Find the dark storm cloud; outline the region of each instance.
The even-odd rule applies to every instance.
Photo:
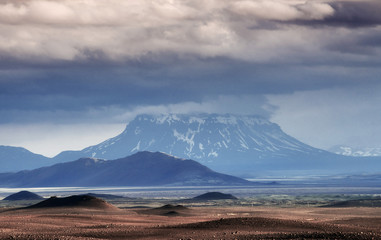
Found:
[[[328,2],[330,6],[334,9],[334,14],[329,16],[324,17],[324,19],[304,19],[292,21],[295,23],[313,26],[326,26],[339,27],[339,26],[351,28],[366,27],[371,27],[381,25],[381,16],[380,12],[381,6],[381,2],[377,0],[370,1],[364,0],[366,1],[334,1]]]
[[[194,63],[193,61],[179,64],[155,66],[148,67],[144,64],[133,68],[92,69],[92,68],[72,69],[68,72],[59,70],[32,71],[23,73],[17,69],[18,74],[13,75],[11,79],[5,80],[0,80],[0,109],[35,110],[66,110],[79,111],[91,108],[112,106],[129,107],[136,105],[150,105],[192,101],[197,102],[203,101],[205,97],[216,98],[222,95],[283,94],[306,90],[321,89],[342,85],[355,85],[359,83],[357,79],[359,75],[364,79],[361,84],[371,83],[378,80],[373,71],[367,72],[363,70],[354,69],[346,74],[341,73],[340,69],[336,71],[332,67],[317,71],[313,68],[299,65],[291,66],[276,64],[255,64],[224,59],[216,59]],[[6,74],[3,74],[2,79],[6,79]]]
[[[347,33],[339,31],[338,30],[336,34],[338,37],[329,41],[325,43],[325,48],[332,52],[338,52],[344,55],[341,61],[336,61],[336,64],[341,64],[342,66],[353,67],[359,66],[366,67],[376,67],[376,68],[381,66],[381,60],[380,56],[381,48],[381,32],[379,28],[371,28],[365,31],[361,30],[355,31],[349,35]],[[362,61],[353,61],[353,56],[356,56],[357,59]],[[344,58],[345,54],[348,57]]]
[[[327,17],[325,22],[329,25],[342,25],[348,27],[356,27],[375,26],[381,24],[381,16],[380,12],[381,6],[381,2],[376,0],[370,1],[358,1],[357,2],[351,1],[334,2],[329,4],[335,9],[335,13],[332,17]]]

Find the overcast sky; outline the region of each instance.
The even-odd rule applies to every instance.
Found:
[[[203,112],[260,114],[279,124],[285,132],[313,146],[326,149],[336,145],[348,145],[356,147],[381,146],[381,0],[302,0],[107,0],[1,0],[0,8],[0,145],[22,146],[34,152],[52,156],[63,150],[80,149],[98,143],[123,131],[126,123],[139,113],[178,112],[182,113]]]

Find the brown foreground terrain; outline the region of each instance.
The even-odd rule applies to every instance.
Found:
[[[179,205],[168,205],[157,208],[136,208],[120,209],[103,205],[99,208],[92,206],[18,209],[0,208],[0,239],[381,239],[381,208],[360,207],[338,208],[298,207],[289,208],[281,207],[213,207],[209,206],[197,207],[186,207]]]

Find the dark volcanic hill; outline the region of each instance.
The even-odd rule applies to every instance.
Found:
[[[27,191],[21,191],[13,194],[12,194],[2,200],[12,201],[25,200],[41,200],[44,198],[34,193]]]
[[[63,198],[53,197],[52,197],[39,203],[33,205],[25,208],[31,209],[38,208],[47,208],[68,207],[78,207],[82,208],[101,209],[112,209],[117,210],[118,208],[106,202],[105,201],[95,197],[87,195],[75,195],[73,196]]]
[[[345,207],[381,207],[381,198],[377,197],[379,198],[374,198],[362,199],[352,200],[342,201],[331,204],[322,207],[336,207],[334,208]]]
[[[63,163],[30,171],[24,171],[13,174],[0,174],[0,186],[9,187],[45,187],[68,186],[152,186],[175,185],[250,185],[252,183],[243,179],[215,172],[195,161],[182,159],[158,152],[140,152],[131,156],[115,160],[102,160],[90,158],[83,158],[73,162]]]
[[[197,200],[220,200],[233,199],[237,199],[236,197],[230,194],[226,194],[219,192],[209,192],[195,197],[192,199]]]
[[[138,210],[137,213],[151,215],[174,216],[186,216],[191,214],[191,210],[188,208],[182,205],[174,205],[168,204],[161,207],[150,209],[142,210]]]

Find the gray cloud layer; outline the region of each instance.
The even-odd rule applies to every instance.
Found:
[[[376,10],[381,5],[376,1],[360,1],[356,2],[342,1],[323,2],[319,1],[277,0],[251,0],[188,1],[184,0],[140,1],[128,1],[112,0],[108,1],[86,0],[65,0],[59,1],[41,0],[3,1],[0,5],[0,29],[3,36],[0,40],[0,54],[5,61],[14,60],[16,65],[22,62],[33,65],[37,62],[44,65],[55,63],[64,64],[68,62],[85,62],[102,61],[118,63],[132,61],[162,61],[162,56],[174,56],[179,59],[224,57],[252,62],[286,62],[292,55],[296,62],[309,58],[320,57],[331,50],[324,47],[332,41],[338,42],[355,33],[349,30],[340,30],[339,35],[334,34],[337,30],[327,29],[310,29],[309,27],[293,25],[293,22],[303,22],[307,24],[354,26],[380,25],[380,17]],[[330,54],[336,59],[340,57]]]
[[[381,59],[381,29],[380,16],[377,11],[381,7],[379,1],[261,0],[192,0],[129,1],[113,0],[106,1],[90,0],[9,0],[0,2],[0,107],[2,122],[23,121],[58,118],[63,121],[73,115],[79,118],[93,118],[92,112],[102,109],[132,109],[137,106],[163,105],[184,102],[202,103],[225,96],[277,94],[290,94],[297,91],[325,89],[337,86],[352,87],[359,85],[373,86],[379,82]],[[254,97],[256,104],[252,111],[269,115],[259,107],[268,105],[265,97]]]

